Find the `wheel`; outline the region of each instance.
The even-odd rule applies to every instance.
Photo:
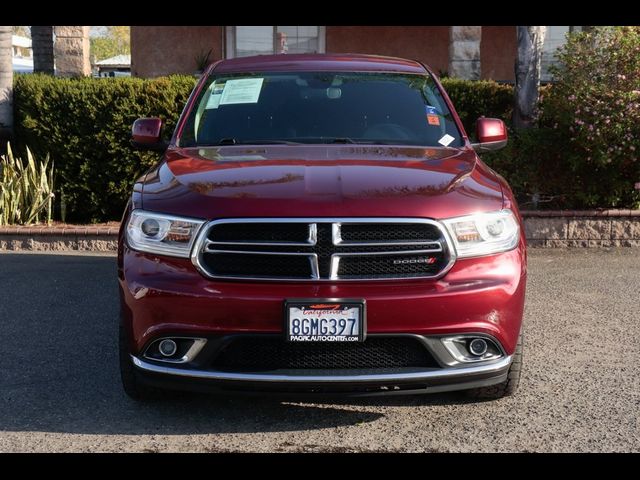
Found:
[[[518,341],[508,373],[507,378],[504,382],[494,385],[466,390],[465,393],[468,397],[475,399],[497,399],[513,395],[517,389],[520,381],[523,358],[523,335],[521,331]]]
[[[135,373],[135,368],[131,359],[129,349],[129,340],[126,330],[120,321],[119,330],[119,358],[121,379],[124,391],[128,396],[134,400],[142,402],[156,400],[162,396],[162,390],[153,388],[142,384],[137,377]]]

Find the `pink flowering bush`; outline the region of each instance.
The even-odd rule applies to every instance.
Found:
[[[568,187],[577,204],[582,207],[626,207],[637,208],[640,204],[640,192],[633,187],[640,179],[640,27],[630,27],[603,27],[587,32],[570,35],[566,44],[557,52],[559,63],[552,71],[556,82],[542,98],[542,110],[541,127],[553,129],[565,142],[563,150],[565,166],[572,175],[573,182]]]

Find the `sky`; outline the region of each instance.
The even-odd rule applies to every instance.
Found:
[[[106,33],[106,26],[91,26],[90,29],[90,37],[97,37],[104,36]]]
[[[106,33],[106,26],[91,26],[90,29],[90,37],[97,37],[104,36]],[[31,27],[26,27],[29,28]]]

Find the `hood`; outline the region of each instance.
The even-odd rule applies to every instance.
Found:
[[[401,147],[379,147],[348,145],[279,145],[257,147],[235,146],[170,149],[161,163],[147,175],[143,186],[142,207],[148,210],[207,219],[237,217],[328,216],[393,216],[442,218],[480,211],[499,210],[502,206],[502,193],[500,185],[491,171],[478,161],[474,151],[447,148]]]

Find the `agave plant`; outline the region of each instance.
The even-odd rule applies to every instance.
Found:
[[[26,164],[19,158],[15,156],[9,144],[7,144],[7,156],[0,156],[0,225],[13,224],[29,224],[40,223],[41,219],[51,224],[54,193],[53,192],[53,178],[54,166],[48,156],[41,162],[36,162],[30,150],[27,147],[27,160]]]
[[[209,51],[205,53],[202,50],[194,59],[199,73],[200,72],[204,72],[204,70],[208,67],[209,63],[209,59],[213,49],[209,49]]]

